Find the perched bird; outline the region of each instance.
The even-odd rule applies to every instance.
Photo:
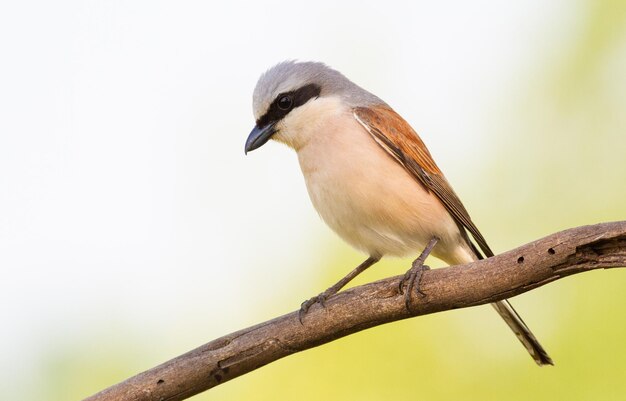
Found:
[[[420,138],[408,123],[381,99],[355,84],[339,72],[322,63],[285,61],[271,68],[260,77],[253,93],[253,110],[256,123],[245,144],[246,153],[258,148],[271,139],[284,143],[296,151],[311,201],[323,220],[348,243],[369,255],[368,259],[332,287],[301,305],[301,320],[311,305],[317,302],[322,304],[357,275],[386,255],[401,256],[414,255],[424,250],[408,272],[400,286],[405,288],[407,308],[413,286],[418,290],[424,260],[432,250],[433,255],[451,265],[463,264],[484,258],[478,248],[489,258],[493,253]],[[507,300],[492,304],[539,365],[552,364],[552,360]]]

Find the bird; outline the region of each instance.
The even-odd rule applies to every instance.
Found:
[[[367,259],[334,285],[303,303],[300,310],[300,322],[314,303],[323,303],[342,288],[352,279],[385,256],[413,256],[422,251],[399,284],[400,292],[404,287],[405,301],[408,309],[413,287],[418,292],[425,259],[430,254],[450,265],[467,264],[494,254],[416,131],[383,100],[351,81],[340,72],[320,62],[289,60],[276,64],[261,75],[253,91],[253,113],[256,123],[245,143],[245,154],[261,147],[271,139],[284,144],[295,150],[311,202],[324,222],[350,245],[368,255]],[[552,360],[507,299],[492,304],[538,365],[553,365]]]

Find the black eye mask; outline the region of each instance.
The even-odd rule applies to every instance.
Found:
[[[308,84],[294,91],[279,94],[272,103],[265,114],[256,121],[256,125],[260,128],[272,123],[277,122],[283,118],[292,110],[306,103],[313,98],[318,98],[321,92],[321,87],[316,84]]]

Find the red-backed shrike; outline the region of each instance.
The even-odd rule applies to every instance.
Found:
[[[321,63],[288,61],[276,65],[260,77],[253,94],[253,108],[256,124],[245,144],[245,152],[257,149],[271,139],[284,143],[296,151],[312,203],[325,222],[348,243],[368,254],[369,258],[336,284],[317,296],[302,303],[301,318],[311,305],[324,300],[338,291],[354,277],[385,255],[403,256],[414,255],[425,249],[401,284],[406,287],[407,303],[414,283],[418,288],[424,258],[430,253],[451,265],[470,263],[484,256],[491,257],[493,253],[420,138],[407,122],[382,100],[352,82],[340,73]],[[507,300],[492,304],[539,365],[552,364],[552,360]]]

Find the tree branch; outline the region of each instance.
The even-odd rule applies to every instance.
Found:
[[[304,319],[304,325],[300,324],[296,311],[217,339],[85,399],[90,401],[151,400],[173,401],[182,400],[291,354],[308,349],[374,326],[410,317],[489,303],[518,295],[566,276],[590,270],[626,266],[626,221],[574,228],[557,233],[488,259],[465,265],[437,269],[424,272],[420,288],[426,295],[413,297],[411,311],[406,310],[403,296],[398,293],[398,283],[402,276],[393,277],[346,290],[329,299],[324,310],[318,305],[313,306]]]

